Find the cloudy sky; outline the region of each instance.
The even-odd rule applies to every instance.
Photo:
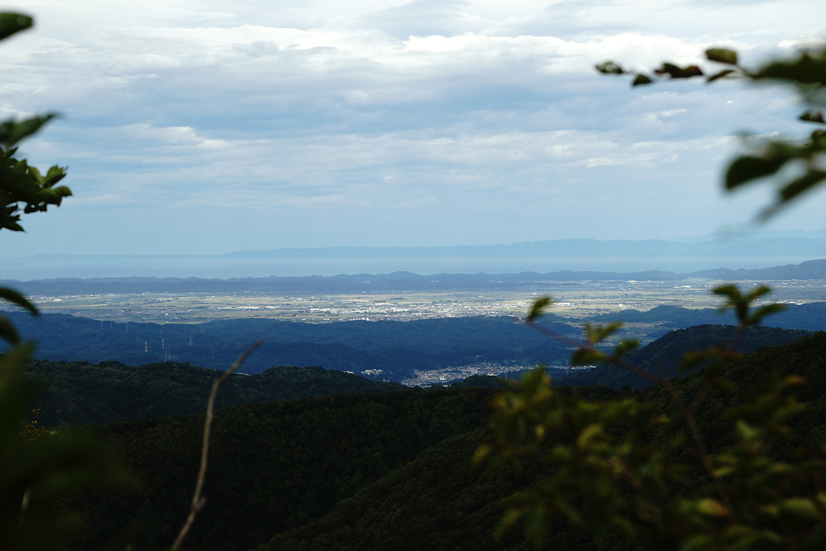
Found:
[[[29,215],[24,236],[3,232],[1,257],[36,253],[113,254],[208,254],[283,247],[477,245],[577,237],[638,239],[701,235],[750,220],[767,200],[769,188],[725,198],[720,191],[720,172],[737,148],[736,132],[800,134],[804,128],[793,120],[801,108],[790,91],[731,83],[675,82],[632,90],[627,79],[597,75],[592,65],[610,58],[641,70],[663,61],[698,62],[704,48],[715,45],[737,48],[748,65],[826,37],[826,3],[815,0],[752,1],[742,0],[414,0],[283,0],[278,2],[187,0],[40,0],[2,5],[35,16],[36,28],[0,44],[0,119],[56,110],[64,117],[22,148],[22,153],[42,168],[55,163],[70,167],[67,182],[76,194],[54,213]],[[821,193],[772,222],[771,229],[825,228],[826,195]]]

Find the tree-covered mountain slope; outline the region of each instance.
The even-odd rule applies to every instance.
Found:
[[[721,314],[714,308],[690,309],[676,306],[662,305],[646,311],[642,311],[631,309],[591,317],[588,321],[605,322],[617,321],[661,324],[670,328],[685,328],[697,325],[714,324],[736,325],[735,317],[731,311]],[[790,304],[786,305],[786,309],[764,320],[765,326],[790,329],[826,330],[826,302],[815,302],[801,305]]]
[[[209,469],[204,491],[207,502],[185,543],[188,548],[221,551],[244,551],[266,542],[274,535],[301,526],[326,515],[337,504],[390,471],[415,459],[421,452],[450,437],[485,427],[489,413],[486,403],[491,391],[476,389],[415,389],[404,392],[357,394],[230,407],[217,412],[212,432]],[[204,415],[97,427],[93,431],[111,444],[144,481],[140,490],[78,495],[72,505],[88,514],[88,528],[71,550],[123,549],[129,543],[135,551],[156,550],[171,545],[187,513],[198,468]],[[454,459],[465,464],[465,456]]]
[[[500,501],[526,485],[536,473],[528,470],[515,476],[474,469],[469,460],[479,446],[490,440],[490,432],[484,428],[445,440],[424,451],[414,460],[390,472],[351,497],[338,503],[330,513],[321,519],[278,535],[255,551],[363,550],[414,551],[435,549],[481,551],[534,551],[534,546],[515,531],[500,540],[493,533],[502,513]]]
[[[477,471],[470,468],[470,459],[477,446],[490,438],[488,431],[480,430],[446,440],[424,452],[415,460],[387,474],[352,497],[341,502],[324,518],[276,536],[254,551],[301,551],[315,549],[346,551],[361,549],[378,549],[390,551],[415,551],[421,549],[446,549],[457,551],[535,549],[524,541],[519,530],[507,532],[502,540],[495,537],[494,526],[505,511],[503,500],[543,475],[528,462],[520,470],[498,471]],[[774,376],[801,375],[809,382],[795,395],[806,407],[791,423],[792,431],[785,440],[777,443],[774,454],[792,461],[793,451],[800,446],[815,447],[826,438],[826,332],[784,345],[761,349],[730,365],[724,375],[737,385],[732,394],[715,390],[709,393],[696,419],[712,452],[731,442],[734,429],[731,422],[719,415],[723,408],[740,402],[755,385],[768,382]],[[695,457],[696,467],[684,477],[684,487],[674,490],[690,493],[704,476],[685,422],[667,392],[661,387],[649,387],[638,394],[639,402],[650,402],[658,412],[665,413],[673,420],[663,428],[669,435],[684,434],[685,449],[669,450],[674,458]],[[543,548],[565,551],[627,550],[632,548],[628,542],[610,538],[598,545],[587,531],[557,518]],[[696,373],[673,383],[684,399],[695,396],[701,381]],[[594,401],[619,397],[604,387],[580,387],[570,390]]]
[[[244,364],[242,372],[255,374],[278,365],[309,366],[321,365],[326,369],[349,371],[377,380],[399,381],[413,376],[414,370],[427,370],[472,364],[481,361],[530,365],[545,361],[563,361],[568,353],[566,347],[520,325],[508,317],[445,318],[404,322],[390,321],[373,322],[359,321],[319,324],[265,320],[232,320],[195,324],[112,323],[60,314],[48,314],[35,318],[19,312],[10,316],[22,335],[38,343],[37,358],[55,361],[87,361],[92,363],[115,361],[134,366],[165,361],[170,353],[173,360],[213,369],[224,369],[256,339],[263,336],[265,343]],[[552,318],[544,322],[555,331],[565,334],[579,334],[579,329]]]
[[[338,396],[224,408],[217,414],[206,487],[207,504],[197,521],[187,547],[223,551],[293,549],[348,551],[359,549],[384,549],[398,551],[425,549],[475,550],[480,549],[528,550],[516,533],[501,541],[494,538],[494,524],[504,510],[498,501],[542,475],[527,464],[523,470],[500,472],[475,471],[469,468],[474,447],[485,441],[489,414],[487,403],[496,391],[485,389],[414,389],[403,392]],[[89,515],[89,528],[72,550],[122,549],[129,542],[135,550],[154,549],[170,544],[187,511],[197,468],[203,415],[99,427],[93,430],[113,445],[145,482],[140,490],[79,495],[72,504]],[[753,385],[769,379],[774,373],[803,375],[809,383],[796,394],[807,408],[794,422],[789,441],[776,447],[777,454],[789,453],[796,445],[815,444],[826,437],[826,332],[783,345],[759,350],[730,365],[725,376],[735,383],[734,393],[711,391],[696,418],[711,451],[731,441],[733,426],[719,414],[722,409],[741,400]],[[636,396],[673,420],[664,428],[669,437],[688,430],[670,398],[661,387],[648,387]],[[588,533],[560,522],[551,531],[552,548],[567,551],[596,550]],[[566,391],[592,401],[613,400],[621,395],[605,386],[572,388]],[[701,379],[693,374],[673,382],[679,394],[694,396]],[[668,451],[683,459],[692,456],[692,439],[686,434],[685,448]],[[689,492],[701,471],[699,462],[684,491]]]
[[[736,330],[734,326],[718,325],[701,325],[669,332],[626,358],[629,362],[645,370],[665,378],[679,376],[680,361],[685,353],[692,350],[703,350],[712,346],[724,345],[732,339]],[[565,376],[556,378],[554,383],[560,386],[605,385],[617,390],[627,386],[633,389],[640,389],[652,385],[650,381],[611,364],[607,364],[588,370],[576,370]],[[751,352],[763,347],[775,346],[791,342],[812,335],[809,331],[768,327],[756,327],[751,329],[738,339],[734,349],[739,352]]]
[[[26,373],[38,381],[44,390],[36,402],[40,411],[39,424],[50,428],[61,424],[90,425],[191,415],[204,411],[212,384],[221,372],[175,362],[151,364],[136,368],[113,362],[105,362],[95,365],[84,362],[52,362],[45,360],[34,360]],[[381,392],[406,389],[401,384],[372,381],[356,375],[317,367],[276,367],[256,375],[233,375],[223,385],[216,401],[216,408],[243,404],[326,396],[345,393]]]

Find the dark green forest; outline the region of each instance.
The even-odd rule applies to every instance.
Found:
[[[701,350],[714,346],[722,347],[734,338],[736,327],[724,325],[700,325],[670,332],[636,352],[627,357],[628,361],[647,371],[666,378],[670,378],[680,375],[679,368],[683,356],[690,351]],[[631,389],[641,389],[653,385],[651,381],[639,377],[615,365],[608,363],[589,370],[576,371],[557,378],[555,383],[562,386],[605,385],[617,390],[627,387]],[[754,327],[737,339],[737,350],[741,352],[751,352],[763,347],[775,346],[792,342],[812,334],[808,331],[793,329],[781,329],[766,327]]]
[[[216,416],[210,472],[205,491],[209,501],[188,539],[189,548],[225,550],[328,549],[341,550],[372,549],[400,551],[424,549],[531,549],[516,530],[499,539],[493,533],[503,510],[501,501],[540,476],[536,465],[505,471],[472,468],[470,459],[477,447],[490,439],[488,403],[496,390],[464,388],[347,395],[225,407]],[[107,425],[89,430],[111,444],[144,482],[140,489],[76,494],[69,506],[87,514],[87,530],[71,547],[76,550],[117,549],[130,542],[137,549],[158,549],[172,540],[186,511],[195,475],[203,415]],[[778,346],[762,348],[729,365],[726,375],[739,384],[732,394],[712,390],[697,419],[712,451],[731,442],[734,427],[718,413],[741,400],[751,386],[777,375],[801,375],[808,382],[796,395],[807,409],[792,422],[792,432],[772,452],[779,457],[789,456],[796,447],[819,442],[826,434],[826,332]],[[561,521],[553,525],[547,549],[628,549],[626,542],[610,541],[597,545],[588,532]],[[688,430],[662,386],[635,391],[637,399],[672,417],[668,436]],[[616,399],[624,394],[602,386],[581,386],[566,391],[593,402]],[[682,450],[671,450],[673,460],[696,465],[696,473],[688,472],[681,492],[691,493],[693,477],[703,474],[689,444]],[[692,396],[702,378],[698,372],[673,382],[679,393]],[[690,332],[677,332],[674,339],[687,335],[690,345],[709,343]]]
[[[203,411],[212,383],[221,372],[174,362],[147,365],[136,368],[113,362],[104,362],[94,365],[84,362],[54,362],[36,359],[26,372],[43,390],[35,405],[40,411],[39,422],[48,427],[63,425],[89,425],[191,415]],[[275,367],[256,375],[234,375],[223,385],[216,402],[216,410],[225,406],[326,396],[337,394],[395,391],[406,389],[403,385],[372,381],[355,375],[317,367]]]

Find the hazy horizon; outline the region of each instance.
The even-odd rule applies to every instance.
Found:
[[[56,111],[63,116],[21,146],[20,154],[37,167],[68,166],[67,183],[75,193],[58,209],[25,217],[26,235],[3,235],[2,259],[38,254],[208,254],[293,247],[484,245],[564,238],[668,239],[744,227],[769,200],[772,186],[724,197],[719,174],[739,148],[737,133],[801,135],[810,129],[795,119],[802,108],[792,91],[780,86],[758,87],[739,82],[667,82],[632,90],[627,79],[598,75],[593,64],[611,59],[644,71],[666,60],[682,64],[701,63],[704,48],[720,45],[738,50],[746,67],[824,40],[826,4],[800,0],[765,1],[635,0],[626,3],[517,0],[506,4],[477,0],[363,0],[276,4],[206,0],[195,5],[183,0],[50,3],[20,0],[12,8],[35,16],[35,28],[3,42],[0,70],[14,78],[3,85],[0,120]],[[821,228],[826,199],[822,189],[770,222],[768,230],[813,230]]]
[[[182,277],[215,278],[355,275],[360,274],[382,274],[404,271],[421,275],[475,273],[499,274],[503,273],[575,271],[628,272],[655,270],[686,273],[709,269],[751,269],[793,264],[826,257],[826,229],[812,232],[765,232],[765,237],[721,240],[711,236],[686,237],[680,241],[646,240],[554,240],[490,246],[396,248],[350,247],[283,249],[268,251],[236,251],[215,255],[99,255],[38,254],[16,259],[5,267],[1,279],[29,280],[68,277],[82,278],[105,277]]]

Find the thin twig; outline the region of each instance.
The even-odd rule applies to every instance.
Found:
[[[204,427],[203,439],[200,468],[189,514],[171,549],[177,551],[206,500],[201,495],[207,467],[208,450],[214,405],[217,393],[220,387],[243,363],[252,352],[263,344],[263,339],[259,339],[242,353],[238,358],[219,378],[214,381],[208,402]]]

